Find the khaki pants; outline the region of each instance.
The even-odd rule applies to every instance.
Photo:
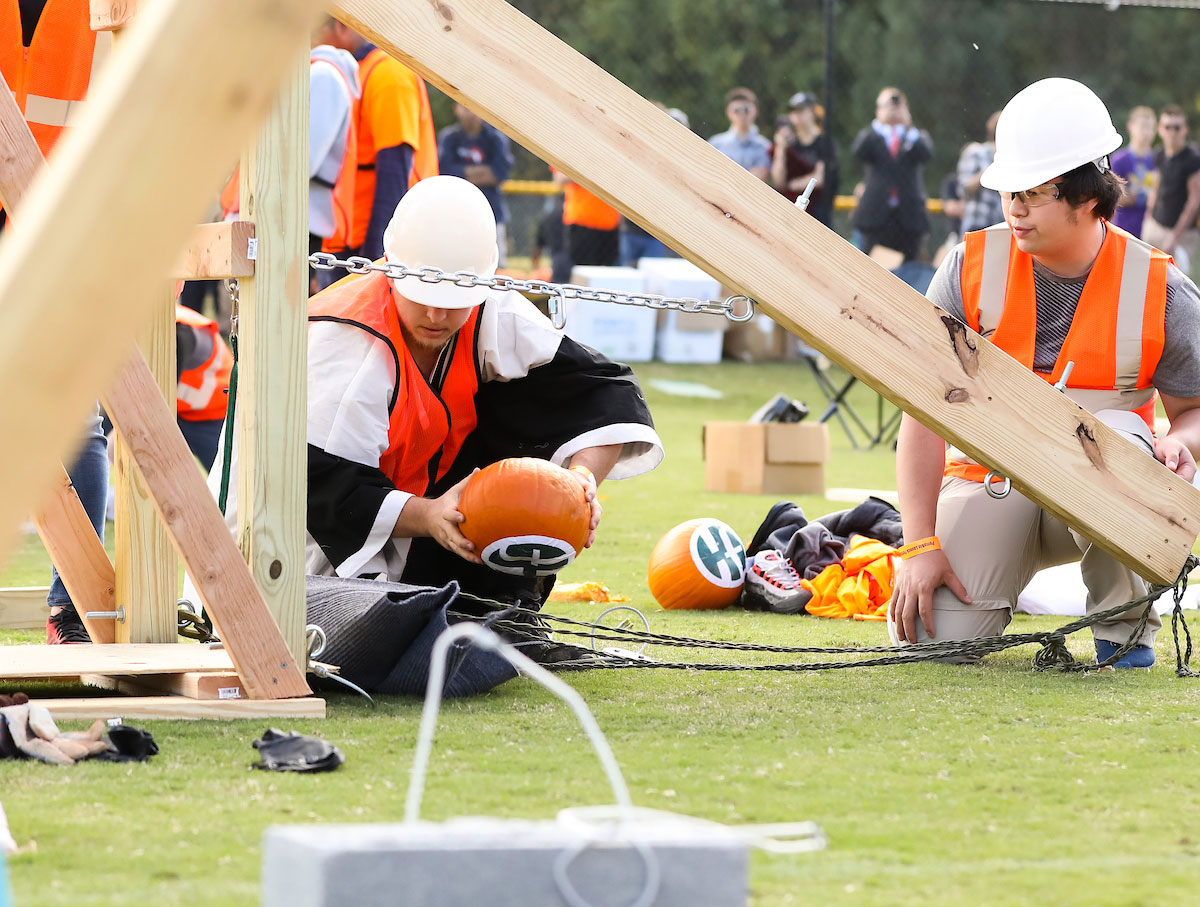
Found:
[[[1142,239],[1174,257],[1176,266],[1185,274],[1194,279],[1200,274],[1200,231],[1194,228],[1186,231],[1181,235],[1177,246],[1173,249],[1166,249],[1165,244],[1170,233],[1169,228],[1163,226],[1147,215],[1143,222]]]
[[[973,604],[965,604],[944,586],[935,592],[933,616],[936,641],[977,638],[1001,633],[1011,620],[1018,596],[1039,569],[1079,561],[1087,591],[1086,614],[1102,611],[1144,595],[1149,590],[1146,581],[1013,489],[1003,500],[990,497],[979,483],[949,476],[943,480],[937,510],[937,535],[953,569],[972,597]],[[1134,631],[1144,606],[1139,606],[1093,627],[1093,637],[1122,645]],[[1162,622],[1153,610],[1137,643],[1152,645]],[[893,623],[889,618],[888,627],[894,645],[898,643]],[[919,641],[930,641],[918,622]]]

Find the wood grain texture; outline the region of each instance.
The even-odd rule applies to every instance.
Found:
[[[90,26],[93,31],[112,31],[125,27],[132,22],[138,11],[139,0],[89,0]]]
[[[250,574],[176,424],[145,363],[136,347],[124,372],[103,399],[105,407],[129,447],[134,464],[147,487],[174,546],[220,636],[251,698],[291,698],[309,693],[301,662],[293,659],[261,593]]]
[[[114,611],[116,583],[114,566],[87,515],[66,471],[60,465],[56,481],[51,495],[34,514],[34,522],[40,537],[94,643],[105,644],[114,642],[116,638],[115,620],[107,619],[92,619],[87,617],[87,612]]]
[[[322,5],[316,0],[281,3],[276,0],[158,0],[143,10],[126,32],[123,45],[98,75],[73,129],[57,144],[51,165],[36,177],[12,226],[0,244],[0,380],[22,392],[6,394],[0,412],[7,436],[22,439],[0,452],[0,555],[8,551],[21,520],[36,506],[75,439],[77,427],[100,389],[115,376],[133,335],[161,298],[161,281],[227,173],[227,167],[270,108],[284,71],[294,71],[296,48],[305,41]]]
[[[242,216],[255,223],[259,241],[255,275],[239,281],[239,380],[236,421],[238,460],[237,468],[238,536],[240,548],[296,660],[304,662],[305,589],[304,585],[307,466],[307,344],[308,162],[295,151],[307,146],[309,66],[307,46],[299,47],[277,102],[243,158],[241,168]]]
[[[98,646],[33,645],[0,647],[0,679],[17,678],[27,679],[78,676],[86,674],[127,675],[175,673],[199,671],[210,672],[230,672],[234,668],[228,651],[197,644],[165,644],[117,644]]]
[[[1015,487],[1148,579],[1170,583],[1178,577],[1200,528],[1200,494],[978,335],[953,329],[934,305],[631,90],[501,0],[440,0],[430,3],[391,3],[384,0],[339,0],[332,12],[545,160],[560,168],[728,286],[757,300],[763,311],[965,452],[1012,478]]]
[[[159,518],[149,490],[132,462],[130,448],[118,429],[114,462],[115,513],[114,530],[114,563],[116,575],[116,603],[124,608],[126,618],[115,623],[116,641],[124,643],[168,643],[177,640],[176,611],[177,563],[166,527]],[[169,410],[174,411],[176,392],[176,349],[174,305],[174,282],[163,284],[159,303],[150,322],[144,325],[139,333],[140,344],[157,386]]]
[[[80,678],[81,682],[87,685],[115,691],[126,695],[139,696],[174,695],[193,699],[216,700],[241,699],[247,698],[238,675],[233,672],[186,672],[174,674],[153,674],[130,676],[85,675]]]
[[[0,75],[0,203],[9,213],[16,209],[33,179],[43,165],[43,157],[11,92],[2,75]]]
[[[173,266],[171,277],[187,280],[241,278],[253,276],[256,264],[248,256],[248,242],[255,237],[255,225],[248,220],[218,223],[202,224],[192,229],[187,245]]]
[[[46,600],[49,591],[48,587],[9,587],[0,589],[0,629],[35,629],[45,626],[48,614]]]
[[[45,706],[56,720],[109,718],[140,719],[218,719],[222,720],[258,718],[326,718],[325,700],[313,697],[264,701],[246,700],[208,701],[166,696],[152,697],[109,697],[33,700],[36,704]]]

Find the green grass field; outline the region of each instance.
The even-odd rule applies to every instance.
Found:
[[[1174,677],[1170,633],[1163,633],[1155,670],[1083,676],[1033,673],[1030,647],[1008,651],[977,666],[917,665],[811,673],[596,672],[562,675],[587,699],[623,767],[636,803],[730,823],[815,819],[830,836],[829,850],[801,857],[755,856],[751,876],[753,904],[1193,904],[1200,872],[1200,686]],[[163,753],[146,765],[83,764],[66,770],[26,761],[0,763],[0,796],[16,838],[28,849],[9,861],[16,905],[251,904],[257,902],[261,832],[273,823],[399,821],[421,706],[416,700],[386,699],[373,711],[351,696],[333,695],[327,720],[282,722],[282,726],[324,736],[343,748],[348,762],[333,775],[293,776],[253,772],[251,742],[269,722],[147,722]],[[664,531],[684,519],[710,515],[727,521],[747,540],[775,498],[704,493],[700,433],[705,419],[743,419],[776,390],[807,401],[818,413],[823,403],[806,369],[794,364],[748,366],[726,363],[716,367],[639,366],[640,376],[702,382],[725,393],[719,401],[668,396],[646,388],[669,458],[653,475],[602,487],[605,515],[598,544],[570,569],[567,580],[600,579],[646,612],[656,632],[800,645],[873,645],[886,641],[882,624],[730,612],[689,613],[659,611],[647,593],[645,569],[651,546]],[[424,812],[434,820],[468,813],[546,819],[565,806],[611,802],[601,770],[569,710],[531,681],[518,678],[486,696],[445,705]],[[892,451],[854,452],[835,429],[830,487],[894,488]],[[33,540],[10,563],[3,585],[43,584],[46,561]],[[811,517],[848,506],[818,498],[798,498]],[[1013,631],[1054,627],[1066,619],[1017,617]],[[602,606],[572,605],[552,608],[571,617],[594,618]],[[8,632],[0,642],[37,641],[37,632]],[[1090,656],[1090,637],[1071,642],[1078,657]],[[873,413],[873,395],[862,391],[855,404]]]

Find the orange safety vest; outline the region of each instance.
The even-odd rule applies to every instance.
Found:
[[[381,271],[343,280],[308,300],[309,323],[333,321],[361,328],[387,344],[395,360],[398,378],[389,406],[388,445],[379,467],[397,489],[421,496],[448,471],[477,422],[474,398],[478,389],[475,350],[480,308],[476,308],[452,341],[451,359],[440,388],[431,387],[407,348],[387,277]]]
[[[37,24],[30,46],[24,47],[19,0],[1,0],[5,5],[0,18],[0,69],[23,114],[43,155],[47,155],[62,133],[70,117],[86,96],[91,79],[107,57],[112,45],[111,32],[96,33],[91,30],[88,0],[48,0]]]
[[[570,181],[564,188],[564,208],[563,223],[569,225],[575,225],[600,230],[616,230],[620,223],[620,212],[580,185]]]
[[[187,307],[177,303],[175,307],[176,321],[209,335],[212,342],[212,353],[202,365],[181,372],[177,390],[177,414],[179,418],[190,421],[204,421],[224,419],[227,411],[228,391],[233,364],[232,353],[221,337],[217,323]]]
[[[1087,410],[1094,397],[1121,393],[1124,408],[1137,413],[1153,431],[1156,394],[1152,382],[1164,345],[1168,255],[1109,223],[1103,244],[1087,278],[1068,334],[1051,373],[1036,373],[1049,383],[1058,383],[1068,361],[1076,363],[1066,383],[1067,394]],[[1020,251],[1006,224],[967,234],[960,281],[967,324],[1032,371],[1036,330],[1036,305],[1032,256]],[[952,450],[947,456],[945,474],[982,482],[988,470]]]
[[[354,195],[355,201],[349,248],[358,249],[365,240],[374,201],[376,185],[375,159],[380,148],[408,144],[413,150],[413,164],[409,177],[410,186],[421,179],[438,174],[436,139],[427,89],[422,79],[379,48],[374,48],[358,63],[362,94],[355,109],[357,127],[358,171]],[[397,112],[384,113],[366,106],[369,79],[385,61],[389,66],[383,77],[402,80],[408,96],[404,101],[413,107],[403,115]],[[378,123],[373,117],[385,115],[394,117],[400,122]],[[327,251],[343,251],[344,247]]]

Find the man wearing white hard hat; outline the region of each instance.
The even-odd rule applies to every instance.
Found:
[[[633,476],[656,467],[664,453],[633,372],[564,336],[520,294],[407,277],[396,280],[375,271],[342,280],[309,300],[307,572],[431,584],[457,579],[469,590],[475,580],[486,586],[477,593],[501,598],[505,585],[532,581],[487,570],[458,528],[461,517],[456,508],[462,481],[476,467],[509,456],[535,456],[571,468],[593,502],[592,538],[601,513],[595,498],[596,482]],[[415,184],[399,203],[384,238],[386,259],[409,267],[494,276],[498,254],[494,214],[483,192],[464,179],[440,175]],[[236,489],[231,489],[226,519],[235,526]],[[529,589],[514,589],[528,603]]]
[[[1005,222],[971,234],[942,262],[927,297],[1051,383],[1065,382],[1065,393],[1190,482],[1197,471],[1193,453],[1200,448],[1200,293],[1167,255],[1110,224],[1123,184],[1108,168],[1108,155],[1123,144],[1103,103],[1086,85],[1055,77],[1032,84],[1011,99],[997,123],[995,161],[982,173],[981,185],[1001,192]],[[996,499],[983,488],[988,470],[906,415],[897,444],[897,478],[906,543],[888,616],[892,637],[897,643],[974,638],[999,634],[1009,623],[1018,595],[1038,569],[1078,561],[1088,592],[1088,614],[1114,607],[1146,593],[1146,581],[1015,491]],[[1140,607],[1093,626],[1097,658],[1101,663],[1119,654],[1115,667],[1149,667],[1154,661],[1153,643],[1160,624],[1155,612],[1135,639]],[[1153,438],[1155,400],[1161,399],[1172,427],[1162,438]]]

